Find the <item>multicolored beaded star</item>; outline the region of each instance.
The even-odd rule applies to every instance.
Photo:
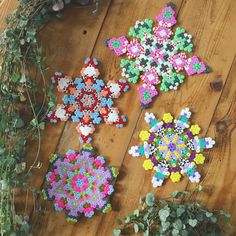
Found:
[[[140,139],[143,141],[143,145],[137,146],[132,146],[128,153],[135,157],[144,156],[146,159],[143,164],[144,170],[154,170],[154,175],[152,179],[153,186],[157,187],[162,185],[165,179],[169,176],[173,182],[179,182],[182,174],[187,176],[191,182],[200,182],[200,173],[195,169],[195,165],[204,163],[205,158],[201,152],[206,149],[212,148],[216,141],[209,137],[200,138],[197,136],[200,131],[200,127],[196,124],[190,126],[189,122],[191,113],[188,107],[182,110],[178,119],[173,120],[172,114],[168,113],[164,114],[163,120],[158,120],[153,113],[145,113],[145,121],[152,127],[147,131],[141,131],[139,135]]]
[[[118,127],[122,127],[126,121],[125,116],[120,114],[117,108],[113,106],[113,99],[119,97],[122,92],[126,92],[129,87],[127,83],[124,79],[120,79],[117,83],[110,80],[106,85],[102,79],[98,79],[99,74],[100,74],[96,66],[98,64],[96,59],[90,58],[85,59],[85,66],[81,71],[81,77],[77,77],[73,79],[69,76],[64,75],[60,72],[56,72],[52,79],[53,83],[57,84],[58,91],[69,94],[63,97],[63,104],[58,104],[55,110],[49,112],[48,117],[52,123],[57,123],[59,120],[66,121],[70,118],[74,122],[78,122],[79,124],[76,129],[80,135],[80,141],[83,143],[88,143],[92,140],[91,136],[95,130],[95,125],[100,124],[102,120],[108,124],[114,124]]]
[[[185,70],[188,76],[195,74],[198,74],[210,72],[210,68],[205,65],[198,57],[194,56],[187,57],[185,52],[191,52],[193,49],[193,45],[191,41],[192,37],[191,35],[187,34],[183,28],[176,28],[175,32],[172,32],[171,27],[173,27],[176,23],[175,13],[173,9],[173,4],[168,4],[156,18],[158,24],[153,27],[153,21],[149,19],[145,19],[144,21],[137,21],[134,27],[130,27],[129,36],[134,37],[130,42],[125,36],[108,39],[106,42],[109,48],[115,52],[119,57],[126,53],[128,57],[128,60],[122,59],[120,65],[122,69],[122,76],[128,78],[128,82],[137,83],[140,77],[142,85],[138,87],[138,92],[140,101],[143,107],[148,106],[158,94],[158,86],[160,86],[160,90],[166,92],[170,90],[176,90],[180,84],[184,82],[185,75],[177,73]]]
[[[87,147],[83,147],[78,154],[72,150],[67,151],[66,157],[57,155],[53,155],[50,160],[52,167],[52,171],[49,171],[46,176],[47,186],[43,191],[44,198],[50,200],[55,200],[54,206],[57,211],[65,210],[67,221],[76,222],[84,214],[85,217],[93,217],[95,208],[105,213],[111,210],[111,205],[108,200],[109,195],[111,195],[114,190],[113,186],[110,182],[118,176],[118,170],[113,167],[105,167],[105,159],[101,156],[95,156],[92,148]]]

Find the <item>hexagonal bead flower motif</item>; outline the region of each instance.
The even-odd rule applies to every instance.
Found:
[[[92,140],[91,136],[95,130],[95,125],[99,124],[103,121],[108,124],[114,124],[118,127],[123,127],[126,121],[125,116],[120,114],[117,108],[112,106],[114,105],[113,99],[119,97],[122,92],[126,92],[129,87],[127,83],[124,79],[120,79],[118,82],[110,81],[106,84],[103,80],[97,78],[100,73],[96,67],[97,65],[97,59],[87,58],[85,62],[85,66],[81,71],[81,77],[77,77],[73,79],[69,76],[64,75],[60,72],[56,72],[52,78],[53,83],[57,84],[58,91],[66,93],[63,98],[63,104],[58,104],[55,110],[48,113],[49,122],[56,123],[59,121],[66,121],[70,119],[74,122],[79,123],[76,129],[80,135],[80,141],[83,143],[88,143]]]
[[[180,181],[182,175],[186,175],[191,182],[200,182],[200,174],[196,169],[196,165],[204,163],[205,157],[202,153],[203,150],[212,148],[215,142],[212,138],[208,137],[199,138],[198,135],[200,131],[200,127],[195,124],[191,126],[189,121],[191,113],[188,107],[182,110],[178,119],[174,119],[170,113],[164,114],[163,119],[159,120],[155,117],[153,113],[145,113],[145,121],[149,124],[150,128],[149,130],[141,131],[139,136],[143,143],[142,145],[136,146],[132,146],[128,153],[135,157],[145,157],[146,159],[143,164],[144,170],[153,170],[154,174],[152,180],[153,186],[157,187],[162,185],[165,179],[169,177],[174,182]]]
[[[160,90],[166,92],[170,90],[176,90],[180,84],[184,82],[185,77],[183,73],[178,73],[185,70],[188,76],[195,74],[207,73],[211,69],[203,63],[197,56],[193,56],[187,57],[186,52],[192,52],[193,48],[192,40],[192,36],[186,33],[184,28],[177,27],[174,33],[171,28],[176,24],[175,12],[173,4],[168,4],[156,18],[157,22],[157,25],[153,25],[153,21],[149,19],[145,19],[144,21],[137,21],[134,27],[130,27],[129,36],[134,37],[129,41],[127,37],[123,36],[116,38],[111,38],[106,41],[108,47],[119,56],[127,54],[129,60],[123,59],[121,60],[122,76],[126,77],[130,83],[137,83],[139,79],[143,82],[138,88],[139,99],[143,107],[148,106],[158,94]]]
[[[47,173],[46,178],[46,186],[43,192],[44,198],[50,200],[54,200],[54,205],[56,210],[59,211],[65,210],[67,221],[76,222],[83,215],[89,218],[93,216],[96,209],[105,213],[111,210],[111,205],[108,200],[108,197],[113,193],[114,189],[111,183],[118,175],[118,170],[113,167],[106,167],[104,158],[101,156],[95,156],[92,148],[88,147],[83,147],[79,153],[72,150],[67,151],[66,157],[56,155],[56,154],[51,157],[50,162],[52,166],[52,170]]]

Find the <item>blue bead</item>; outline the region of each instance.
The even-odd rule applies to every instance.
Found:
[[[84,64],[87,64],[90,60],[90,58],[88,57],[84,60]]]
[[[75,154],[76,153],[73,149],[69,149],[66,153],[66,155]]]
[[[121,117],[124,123],[125,122],[127,121],[127,120],[125,116],[123,114]]]
[[[95,65],[98,65],[98,62],[96,58],[93,58],[93,61]]]
[[[79,77],[76,77],[74,83],[75,84],[78,91],[79,91],[84,88],[85,88],[85,85],[83,79]]]
[[[113,103],[113,100],[110,98],[108,98],[107,101],[107,105],[108,107],[112,107]]]

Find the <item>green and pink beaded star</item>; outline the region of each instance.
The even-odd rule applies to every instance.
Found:
[[[130,83],[137,83],[139,79],[142,81],[142,85],[138,87],[139,99],[143,107],[147,107],[158,94],[158,86],[160,90],[166,92],[170,90],[176,90],[180,84],[184,82],[185,77],[181,71],[185,70],[188,76],[195,74],[207,73],[210,72],[210,68],[203,63],[198,57],[193,55],[189,57],[184,53],[193,51],[192,36],[186,33],[185,29],[178,27],[174,33],[171,29],[176,23],[175,13],[173,8],[173,4],[168,4],[156,18],[157,22],[157,25],[153,26],[153,21],[149,19],[145,19],[144,21],[137,21],[134,27],[130,27],[129,36],[135,37],[130,41],[124,36],[108,39],[106,43],[110,49],[120,56],[127,54],[128,60],[122,58],[120,65],[122,69],[122,76],[126,77]]]

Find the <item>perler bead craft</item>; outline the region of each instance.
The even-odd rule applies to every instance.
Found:
[[[190,126],[189,122],[191,113],[188,107],[182,110],[178,119],[172,120],[174,119],[170,113],[164,114],[163,119],[159,120],[155,117],[153,113],[145,113],[145,120],[151,127],[149,130],[141,131],[139,135],[140,139],[143,141],[143,145],[137,146],[132,146],[128,153],[135,157],[144,156],[146,159],[143,164],[144,170],[154,170],[154,175],[152,179],[153,187],[157,187],[162,185],[165,179],[169,176],[173,182],[179,182],[182,174],[187,176],[191,182],[200,182],[200,173],[195,169],[196,164],[203,164],[205,160],[205,157],[202,153],[203,150],[212,148],[216,141],[209,137],[200,138],[197,136],[200,131],[200,127],[196,124]]]
[[[49,161],[52,166],[52,171],[49,171],[46,176],[46,183],[47,187],[43,190],[44,198],[46,199],[55,201],[54,205],[56,210],[59,211],[65,210],[67,221],[76,222],[83,215],[90,218],[94,215],[95,209],[105,213],[111,210],[111,205],[108,200],[109,195],[113,193],[114,189],[111,183],[118,175],[118,170],[113,167],[105,167],[105,159],[101,156],[95,156],[92,148],[87,147],[83,147],[78,154],[72,150],[68,151],[65,157],[54,154]]]
[[[178,27],[174,33],[171,29],[176,23],[175,13],[173,8],[173,4],[168,4],[156,18],[157,22],[157,25],[153,25],[153,21],[149,19],[145,19],[144,21],[137,21],[134,27],[130,27],[129,36],[134,37],[130,42],[125,36],[106,40],[106,45],[119,56],[127,54],[129,60],[123,59],[121,60],[122,76],[128,78],[128,82],[137,83],[140,77],[142,84],[138,88],[139,99],[143,107],[147,107],[158,94],[158,88],[160,85],[160,90],[166,92],[170,90],[176,90],[180,84],[184,82],[185,75],[178,72],[185,70],[188,76],[195,74],[198,74],[210,72],[210,68],[203,63],[197,56],[191,56],[188,58],[185,52],[192,52],[193,48],[192,40],[192,36],[186,33],[185,29]]]
[[[98,63],[96,59],[90,58],[85,59],[85,66],[81,71],[81,77],[77,77],[73,79],[69,76],[64,75],[60,72],[56,72],[52,78],[53,83],[57,85],[58,90],[67,94],[63,98],[63,104],[58,104],[55,110],[49,112],[48,117],[52,123],[56,123],[59,121],[66,121],[70,119],[74,122],[78,122],[77,130],[80,135],[80,141],[83,143],[88,143],[92,140],[91,136],[95,130],[95,125],[100,124],[102,120],[108,124],[114,124],[118,127],[122,127],[126,121],[125,116],[120,114],[117,108],[113,106],[113,99],[119,97],[122,92],[126,92],[129,87],[127,83],[124,79],[121,79],[117,82],[109,81],[106,85],[102,79],[98,79],[99,71],[96,67]]]

